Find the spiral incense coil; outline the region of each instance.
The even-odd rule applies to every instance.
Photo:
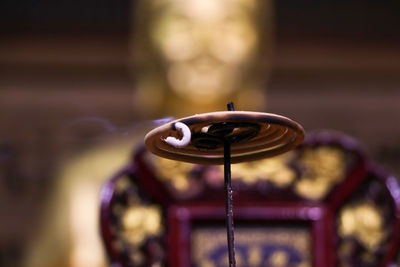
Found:
[[[294,148],[301,143],[304,138],[304,131],[301,125],[290,119],[282,116],[268,113],[241,111],[223,111],[200,114],[179,119],[166,124],[151,131],[145,136],[145,143],[148,149],[156,155],[170,159],[199,164],[224,164],[224,142],[227,141],[231,144],[231,163],[237,163],[271,157],[288,151]],[[188,140],[188,128],[190,131],[190,142],[186,142],[182,145],[183,140]]]

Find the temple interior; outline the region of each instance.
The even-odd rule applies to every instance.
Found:
[[[275,113],[294,119],[304,127],[306,134],[305,142],[294,150],[272,158],[232,165],[233,198],[235,224],[236,260],[238,266],[305,267],[400,266],[400,3],[396,1],[351,0],[345,1],[325,0],[195,0],[65,1],[1,0],[0,5],[0,214],[0,266],[17,267],[193,266],[197,267],[228,266],[223,208],[223,172],[221,166],[196,165],[164,159],[150,154],[142,144],[147,131],[175,119],[201,113],[226,110],[226,102],[233,101],[237,110],[244,110]]]

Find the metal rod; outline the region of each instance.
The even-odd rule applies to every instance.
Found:
[[[228,101],[227,106],[228,111],[234,111],[234,103],[233,102],[229,102]]]
[[[229,141],[224,141],[224,172],[225,198],[226,214],[227,236],[228,245],[229,263],[229,267],[234,267],[236,266],[234,246],[234,231],[233,218],[232,197],[233,191],[231,185],[231,169],[230,156],[231,158],[230,151],[230,145],[231,145]]]
[[[232,267],[236,267],[235,253],[234,246],[234,232],[233,215],[232,200],[232,196],[233,192],[231,184],[231,145],[229,140],[225,139],[224,142],[224,177],[225,199],[226,216],[227,238],[228,244],[229,266]],[[229,111],[233,111],[234,107],[232,102],[229,102],[227,105]]]

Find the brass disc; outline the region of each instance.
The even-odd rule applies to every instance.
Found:
[[[230,140],[231,146],[231,163],[237,163],[275,156],[293,149],[303,141],[305,133],[301,125],[290,119],[282,116],[269,113],[242,111],[221,111],[194,115],[189,117],[179,119],[168,123],[152,130],[145,137],[145,143],[147,147],[152,153],[165,158],[187,162],[201,164],[224,164],[224,147],[220,144],[226,139]],[[170,136],[180,139],[183,134],[174,127],[177,122],[183,123],[189,127],[192,139],[188,145],[179,148],[171,145],[163,140]]]

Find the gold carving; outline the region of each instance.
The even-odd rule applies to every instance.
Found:
[[[299,195],[306,198],[314,200],[320,199],[326,196],[333,187],[345,178],[346,170],[346,157],[344,152],[338,148],[324,146],[315,148],[306,148],[302,151],[293,152],[289,152],[279,156],[262,160],[237,164],[232,165],[232,179],[243,182],[248,185],[253,185],[260,181],[269,181],[279,188],[284,188],[294,184],[294,191]],[[195,165],[161,158],[153,156],[152,160],[155,165],[157,173],[161,180],[168,182],[178,191],[183,192],[189,189],[194,182],[190,174]],[[223,179],[223,170],[221,165],[216,167],[211,167],[210,171],[206,171],[206,182],[213,186],[218,185]],[[289,165],[295,161],[301,170],[301,176],[299,177],[291,166]],[[209,174],[213,177],[209,178]]]
[[[349,205],[343,208],[339,216],[339,234],[343,237],[353,237],[357,239],[367,250],[372,251],[376,250],[382,242],[386,236],[384,229],[383,221],[383,217],[378,207],[371,203],[367,202],[363,202],[356,205]]]
[[[332,187],[343,180],[345,178],[346,164],[346,160],[344,152],[338,148],[328,147],[319,147],[317,148],[306,148],[300,156],[299,163],[304,172],[295,186],[295,192],[301,196],[309,199],[316,200],[325,197]]]
[[[128,176],[124,176],[120,178],[115,182],[114,189],[116,194],[119,194],[123,192],[129,188],[129,187],[133,186],[131,182],[129,177]]]
[[[158,236],[162,233],[161,218],[161,212],[159,207],[155,205],[134,205],[125,210],[122,219],[122,227],[123,225],[122,237],[130,243],[135,246],[139,246],[143,243],[145,239],[151,236]]]
[[[232,179],[241,181],[248,185],[252,185],[259,181],[269,181],[278,187],[284,187],[290,185],[296,177],[295,173],[288,165],[294,155],[290,152],[273,158],[251,162],[236,164],[232,165]],[[190,173],[196,165],[157,157],[151,157],[152,160],[159,178],[163,181],[171,184],[175,190],[182,192],[189,189],[191,182]],[[208,170],[206,172],[206,177],[205,178],[208,183],[214,185],[223,181],[223,166],[213,166]]]
[[[250,186],[255,184],[260,181],[268,181],[279,188],[285,188],[293,184],[295,193],[303,197],[313,200],[317,200],[326,196],[333,187],[345,178],[346,170],[346,157],[344,152],[338,148],[324,146],[315,148],[306,148],[302,151],[289,152],[276,157],[250,162],[231,165],[233,180],[240,181]],[[161,180],[167,182],[172,185],[174,189],[182,193],[192,188],[195,181],[190,175],[196,165],[166,159],[157,157],[151,157],[157,173]],[[220,185],[223,180],[223,166],[214,166],[205,172],[205,181],[212,186]],[[297,175],[294,168],[290,167],[290,163],[296,163],[299,167],[301,171],[301,177]]]
[[[275,267],[284,267],[288,265],[289,261],[288,253],[284,251],[277,251],[273,253],[269,260],[270,266]]]
[[[292,160],[293,156],[293,152],[289,152],[275,157],[257,161],[235,164],[231,166],[232,172],[232,179],[236,179],[240,180],[249,185],[254,184],[259,181],[269,181],[278,187],[283,187],[287,186],[292,183],[296,176],[295,172],[289,168],[288,164]]]
[[[262,263],[262,253],[261,248],[256,246],[254,246],[250,247],[250,248],[248,260],[249,265],[254,266],[256,266],[260,264],[261,261]]]

